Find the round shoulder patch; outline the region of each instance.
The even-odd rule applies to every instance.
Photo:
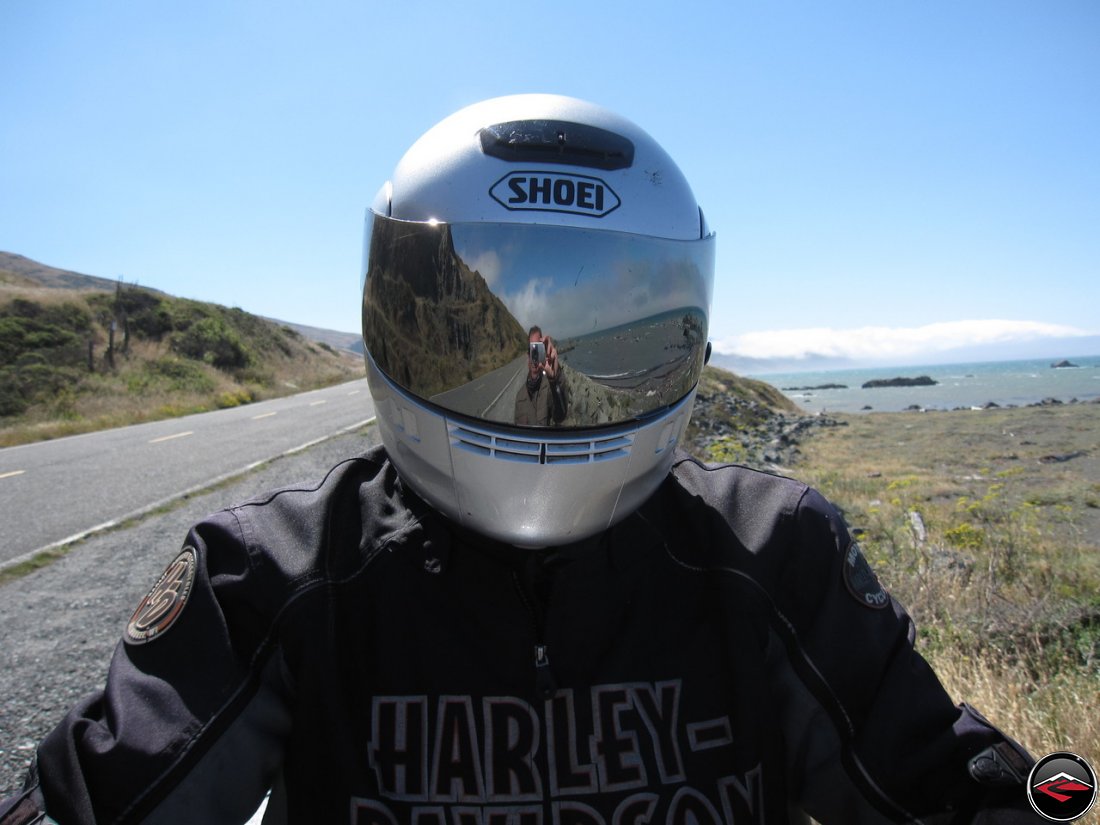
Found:
[[[186,546],[167,568],[138,606],[127,624],[124,639],[131,644],[143,644],[153,640],[168,630],[179,616],[186,604],[193,585],[197,564],[197,551],[192,546]]]
[[[848,591],[860,604],[873,609],[883,609],[889,605],[889,597],[860,550],[858,543],[853,541],[846,552],[843,567],[843,580]]]

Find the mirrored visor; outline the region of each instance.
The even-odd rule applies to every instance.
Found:
[[[363,330],[366,349],[380,370],[403,389],[448,411],[488,421],[531,427],[587,427],[631,421],[676,403],[694,388],[703,367],[714,264],[714,235],[690,242],[572,227],[480,223],[454,224],[399,221],[368,212],[363,285]]]

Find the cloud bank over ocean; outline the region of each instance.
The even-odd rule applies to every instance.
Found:
[[[913,327],[868,326],[850,329],[823,327],[748,332],[713,341],[714,351],[721,357],[718,361],[747,371],[768,369],[807,370],[870,364],[910,364],[953,361],[1011,359],[1029,357],[1048,357],[1052,354],[1090,354],[1100,350],[1100,333],[1066,325],[1032,321],[985,319],[942,322]]]

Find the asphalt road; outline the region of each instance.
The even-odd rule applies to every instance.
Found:
[[[462,411],[495,421],[514,422],[515,399],[517,391],[527,376],[527,354],[473,381],[446,392],[435,395],[431,400],[445,407]]]
[[[15,447],[0,450],[0,568],[52,546],[66,542],[149,511],[165,503],[252,468],[258,464],[346,430],[364,426],[374,415],[374,406],[365,378],[346,384],[249,405],[190,416]]]
[[[176,506],[127,523],[126,527],[95,534],[49,565],[0,586],[0,799],[14,793],[20,786],[37,742],[61,719],[65,711],[89,691],[102,686],[111,655],[133,610],[180,548],[191,526],[210,513],[276,488],[299,483],[316,484],[336,463],[365,451],[379,442],[377,426],[343,434],[268,462],[219,487],[187,497]]]

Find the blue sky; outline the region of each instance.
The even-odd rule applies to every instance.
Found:
[[[6,0],[0,6],[0,248],[55,266],[133,282],[282,319],[340,330],[358,330],[362,212],[409,143],[442,117],[478,99],[518,92],[558,92],[599,102],[639,122],[678,160],[719,238],[711,336],[719,353],[779,363],[817,353],[837,362],[960,360],[972,352],[1019,357],[1048,348],[1070,355],[1100,352],[1100,6],[1093,0],[967,1],[581,3],[307,2],[54,2]]]

